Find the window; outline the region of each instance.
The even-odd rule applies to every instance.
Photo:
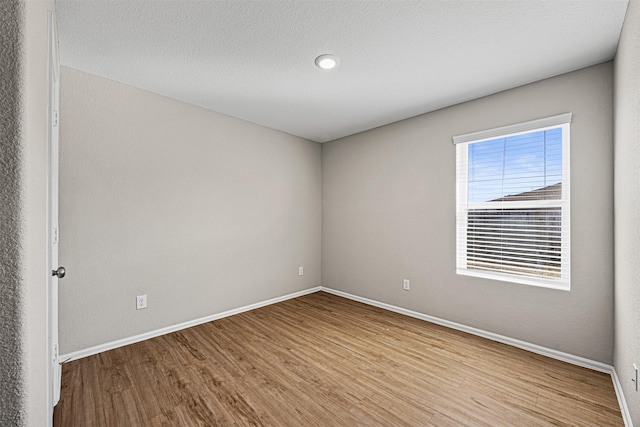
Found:
[[[525,284],[569,290],[570,286],[569,124],[572,116],[567,114],[455,137],[457,166],[457,273]]]

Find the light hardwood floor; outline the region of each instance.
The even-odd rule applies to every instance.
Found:
[[[324,293],[319,292],[106,352],[63,365],[62,394],[54,416],[54,426],[296,426],[624,426],[610,376],[471,335]]]

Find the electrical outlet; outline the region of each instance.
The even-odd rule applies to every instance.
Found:
[[[638,368],[636,364],[635,363],[631,366],[633,366],[633,373],[632,382],[634,382],[635,390],[637,393],[639,385],[638,382]]]
[[[403,279],[403,290],[405,290],[409,291],[410,289],[410,280],[408,279]]]
[[[144,295],[140,295],[136,297],[136,310],[144,309],[147,308],[147,296],[146,294]]]
[[[299,276],[303,276],[304,274],[304,267],[300,266],[298,270],[298,272]]]

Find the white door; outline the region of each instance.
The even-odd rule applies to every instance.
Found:
[[[54,406],[59,402],[61,382],[61,368],[58,357],[58,280],[64,276],[64,269],[58,265],[58,242],[59,238],[58,225],[58,123],[59,93],[59,67],[55,13],[50,11],[48,16],[49,38],[49,58],[48,62],[49,74],[48,144],[49,160],[48,214],[49,222],[48,237],[49,245],[48,268],[49,273],[48,294],[48,373],[48,388],[47,392],[50,415],[52,416]]]

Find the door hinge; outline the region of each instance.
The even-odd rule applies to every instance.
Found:
[[[53,244],[57,244],[58,243],[59,235],[59,230],[57,227],[53,229],[52,242]]]
[[[53,110],[53,126],[58,126],[59,124],[59,114],[58,110]]]

